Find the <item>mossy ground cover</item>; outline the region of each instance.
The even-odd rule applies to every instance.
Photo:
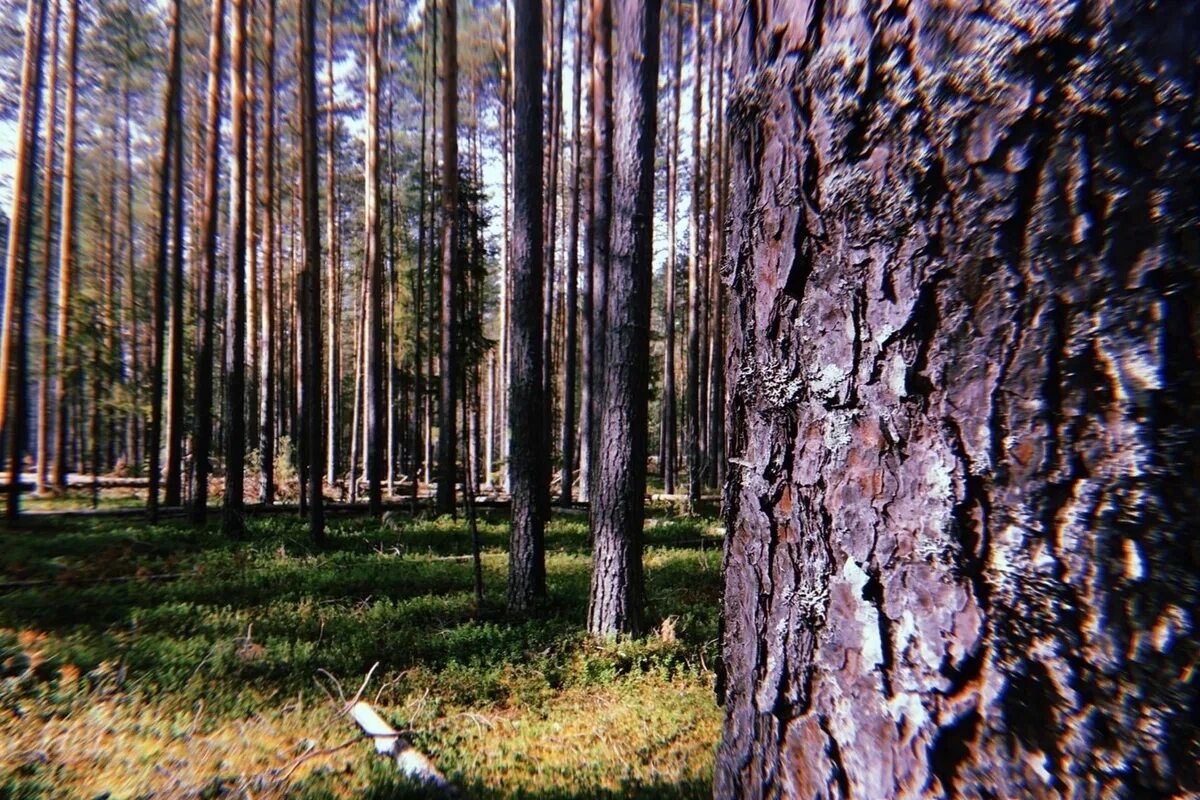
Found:
[[[333,517],[326,549],[311,548],[302,521],[289,514],[253,516],[248,540],[236,543],[176,521],[153,526],[137,519],[44,517],[0,536],[0,798],[85,797],[420,797],[420,789],[404,784],[338,710],[377,663],[363,694],[469,797],[707,797],[720,718],[712,693],[721,543],[710,519],[688,519],[664,509],[648,521],[645,557],[651,636],[599,644],[583,635],[590,569],[583,516],[556,516],[547,532],[549,603],[534,615],[513,618],[505,612],[508,525],[502,514],[481,519],[485,603],[475,609],[466,528],[462,520],[391,517],[386,525],[364,516]]]

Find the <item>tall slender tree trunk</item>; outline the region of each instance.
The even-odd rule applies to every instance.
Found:
[[[58,33],[60,10],[60,0],[53,0],[50,19],[49,54],[49,77],[47,83],[47,106],[43,178],[42,231],[43,263],[39,326],[41,335],[38,390],[36,462],[35,467],[35,490],[39,495],[46,492],[49,475],[49,426],[50,414],[49,403],[51,347],[50,328],[51,305],[50,301],[52,242],[53,227],[54,177],[56,157],[55,135],[57,124]]]
[[[321,406],[321,342],[320,319],[321,311],[320,272],[321,252],[319,236],[320,222],[319,216],[317,154],[318,148],[315,61],[315,0],[301,0],[299,20],[300,78],[298,82],[301,123],[301,182],[304,260],[300,278],[300,331],[302,370],[300,400],[301,427],[309,442],[309,457],[302,480],[307,486],[310,534],[316,545],[323,545],[325,540],[322,488],[323,416]]]
[[[157,522],[159,500],[161,437],[163,414],[163,388],[166,365],[163,358],[165,336],[168,253],[170,245],[173,156],[180,133],[182,54],[182,22],[180,0],[172,0],[171,10],[168,76],[164,102],[163,138],[158,190],[159,210],[155,243],[155,267],[152,282],[151,302],[152,307],[151,396],[152,411],[147,441],[149,460],[149,485],[147,505],[151,522]]]
[[[439,513],[452,514],[455,509],[455,494],[457,441],[455,417],[457,353],[455,314],[456,272],[458,262],[456,225],[457,219],[457,9],[455,0],[443,0],[441,6],[443,21],[443,128],[441,318],[442,331],[439,364],[441,386],[439,416],[439,467],[437,506]]]
[[[592,496],[592,479],[598,471],[600,418],[603,407],[601,384],[604,373],[606,288],[609,265],[613,181],[612,38],[612,0],[592,0],[592,65],[591,82],[593,133],[592,189],[590,223],[590,268],[585,270],[585,315],[587,319],[589,346],[585,352],[584,383],[587,396],[583,408],[586,425],[583,439],[588,453],[581,460],[580,495],[590,500]]]
[[[421,145],[419,175],[418,221],[418,254],[414,272],[413,350],[414,398],[411,437],[412,468],[411,473],[411,497],[414,513],[419,492],[420,470],[425,461],[421,426],[425,404],[424,359],[422,348],[422,333],[424,326],[424,277],[426,269],[426,242],[431,233],[426,226],[427,186],[427,121],[429,89],[429,76],[431,68],[430,45],[430,35],[423,30],[422,35],[421,115]],[[436,14],[427,4],[424,12],[427,24]]]
[[[701,497],[702,471],[700,440],[701,401],[700,380],[701,312],[700,256],[702,189],[701,161],[703,133],[701,125],[702,110],[703,56],[701,25],[701,0],[694,0],[692,19],[694,56],[693,66],[692,129],[692,169],[688,269],[688,341],[686,391],[686,426],[689,504],[694,507]]]
[[[364,322],[366,329],[364,405],[366,445],[366,472],[369,510],[372,515],[382,514],[382,481],[384,444],[383,321],[382,306],[383,284],[382,222],[380,214],[380,90],[379,77],[381,69],[380,29],[381,15],[379,0],[369,0],[367,5],[366,38],[366,150],[364,163],[365,179],[365,237],[366,305]]]
[[[543,488],[545,452],[539,440],[542,421],[528,411],[544,407],[542,372],[542,256],[542,157],[544,141],[542,98],[542,0],[514,0],[513,160],[524,167],[513,172],[513,193],[511,354],[509,382],[510,472],[512,495],[508,605],[513,612],[525,611],[545,595],[544,520],[539,501]]]
[[[277,293],[275,271],[277,231],[275,209],[275,153],[276,141],[275,118],[275,54],[276,0],[267,0],[267,15],[264,39],[265,61],[263,118],[265,123],[263,164],[264,168],[263,193],[260,201],[265,212],[262,293],[260,332],[260,396],[259,441],[261,471],[260,484],[260,502],[270,505],[274,498],[274,481],[276,406],[274,361],[275,355],[275,305]]]
[[[845,4],[768,7],[740,15],[731,98],[730,442],[723,631],[725,732],[716,763],[716,797],[1188,797],[1199,792],[1195,614],[1200,362],[1195,304],[1200,278],[1194,240],[1200,155],[1194,146],[1196,6],[1030,5],[1014,26],[978,9],[919,0],[870,19]]]
[[[616,0],[615,21],[618,32],[614,76],[614,211],[612,221],[612,250],[605,317],[606,345],[599,481],[591,507],[591,526],[594,543],[593,566],[587,628],[592,636],[609,636],[621,633],[638,634],[642,627],[642,533],[646,476],[651,284],[653,253],[651,222],[653,216],[660,3],[656,0]]]
[[[9,448],[9,474],[6,515],[11,522],[19,517],[22,469],[26,443],[25,418],[27,385],[26,318],[31,253],[30,214],[32,207],[33,177],[37,160],[37,131],[40,121],[43,60],[44,56],[46,16],[44,2],[30,0],[27,5],[18,129],[18,139],[13,190],[13,202],[9,225],[2,332],[0,337],[0,430],[4,431]]]
[[[326,234],[329,256],[327,264],[326,281],[328,293],[326,308],[326,325],[328,369],[326,373],[326,416],[327,429],[326,476],[331,488],[335,486],[339,476],[340,430],[340,395],[342,358],[341,335],[341,255],[338,218],[337,172],[336,103],[336,87],[334,75],[335,47],[335,11],[334,0],[328,0],[325,51],[326,81],[327,85],[326,138],[327,154],[325,179],[326,195]]]
[[[58,300],[55,332],[55,393],[54,404],[56,411],[54,458],[51,478],[54,485],[65,490],[67,483],[67,447],[68,369],[67,358],[73,275],[76,220],[75,201],[76,110],[78,59],[78,0],[67,0],[67,88],[64,127],[64,156],[60,221]]]
[[[233,0],[235,14],[231,44],[231,134],[233,151],[230,196],[231,202],[228,265],[226,288],[225,388],[224,421],[226,470],[222,525],[225,535],[236,538],[245,534],[243,513],[244,491],[245,442],[246,299],[245,282],[248,221],[250,214],[247,206],[248,126],[250,112],[245,81],[250,67],[247,60],[247,5],[252,0]]]
[[[501,129],[499,133],[502,161],[502,214],[503,222],[499,300],[498,372],[501,377],[496,393],[497,415],[504,429],[500,434],[501,489],[510,490],[509,448],[511,432],[508,425],[508,380],[510,363],[512,258],[511,215],[512,154],[511,150],[513,95],[513,47],[508,2],[503,2],[502,8],[501,47],[500,59],[502,101],[500,105]]]
[[[244,293],[246,309],[245,356],[245,369],[246,439],[248,445],[257,444],[259,355],[258,342],[260,267],[259,261],[260,227],[258,176],[259,172],[258,85],[258,66],[256,20],[257,16],[256,0],[245,0],[248,4],[246,39],[246,98],[247,158],[245,192],[246,238],[246,263]]]
[[[564,349],[563,388],[562,459],[560,503],[565,506],[571,505],[575,465],[575,430],[576,406],[575,402],[577,353],[577,290],[579,267],[578,253],[581,181],[582,176],[581,93],[582,80],[583,0],[576,0],[575,44],[572,104],[573,165],[568,247],[566,257],[569,266],[565,289],[566,327]]]
[[[225,13],[225,0],[212,0],[209,58],[209,72],[205,137],[202,257],[200,276],[199,347],[196,362],[192,502],[191,520],[202,525],[207,517],[209,463],[212,434],[212,411],[214,344],[214,309],[217,248],[218,189],[220,146],[220,93],[223,52],[223,33]]]
[[[554,446],[554,363],[553,352],[558,279],[556,259],[558,242],[557,232],[559,199],[559,176],[562,157],[562,76],[565,0],[549,0],[550,14],[550,68],[547,76],[549,145],[546,152],[547,165],[544,216],[545,282],[543,318],[543,396],[545,405],[542,440],[547,457],[544,464],[542,512],[548,519]]]
[[[670,138],[668,146],[667,209],[668,235],[668,249],[664,269],[665,326],[662,437],[663,441],[661,470],[666,494],[673,495],[676,489],[678,455],[677,450],[677,401],[675,348],[676,309],[677,218],[680,107],[683,64],[683,4],[675,0],[673,49],[674,57],[670,68],[671,104]]]

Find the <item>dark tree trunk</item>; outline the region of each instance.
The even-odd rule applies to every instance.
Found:
[[[646,475],[651,285],[653,253],[651,227],[653,214],[660,4],[656,1],[618,0],[615,10],[618,39],[614,75],[614,206],[605,327],[606,350],[603,386],[604,411],[600,429],[599,480],[591,506],[591,524],[594,549],[587,631],[593,635],[638,634],[641,629],[643,587],[642,568],[642,532]]]
[[[328,246],[328,260],[326,264],[326,327],[328,368],[325,374],[326,384],[325,420],[326,424],[326,478],[332,489],[339,479],[340,429],[340,395],[342,358],[341,335],[341,246],[338,221],[337,164],[336,87],[334,75],[335,49],[334,45],[336,16],[334,0],[326,0],[327,21],[325,44],[325,59],[327,90],[326,131],[326,164],[325,183],[326,205],[326,235]],[[318,450],[313,456],[319,459],[322,455]]]
[[[437,509],[441,514],[453,514],[455,510],[456,455],[458,442],[456,432],[456,391],[457,349],[455,315],[456,273],[458,241],[456,230],[457,208],[457,8],[455,0],[442,0],[441,6],[443,46],[442,62],[443,76],[443,135],[441,309],[440,386]]]
[[[55,402],[56,413],[54,459],[51,478],[54,485],[65,490],[67,483],[67,430],[68,426],[67,357],[73,276],[76,220],[75,203],[75,190],[76,111],[78,59],[78,0],[68,0],[67,19],[67,89],[64,128],[64,157],[60,225],[58,301],[55,338]]]
[[[304,262],[299,276],[299,324],[301,359],[300,404],[300,428],[311,455],[304,467],[301,480],[307,491],[310,534],[315,544],[321,545],[325,542],[322,484],[323,419],[321,397],[321,321],[320,266],[321,262],[317,156],[318,144],[315,63],[315,0],[302,0],[299,17],[300,78],[298,83],[301,124],[301,167],[302,223]]]
[[[184,124],[181,74],[179,90],[174,111],[176,115],[175,130],[177,134],[173,144],[171,186],[172,197],[171,224],[172,246],[170,272],[170,323],[167,346],[166,451],[166,470],[164,486],[164,503],[169,506],[178,506],[182,504],[184,411],[184,299],[184,245],[184,208]]]
[[[414,269],[413,350],[413,371],[414,375],[413,408],[411,435],[411,497],[414,513],[419,492],[420,470],[424,461],[421,432],[422,411],[425,400],[422,341],[424,297],[424,275],[426,267],[426,243],[429,232],[426,225],[427,187],[427,115],[428,109],[430,57],[429,52],[429,34],[422,32],[421,120],[421,142],[419,176],[418,221],[418,254]],[[427,19],[431,19],[435,13],[426,5],[424,13]]]
[[[372,515],[382,514],[382,480],[385,437],[383,366],[383,316],[382,311],[383,279],[382,224],[380,212],[380,148],[379,141],[380,119],[379,102],[380,90],[379,77],[381,69],[380,36],[381,13],[378,0],[370,0],[367,6],[366,99],[367,106],[365,170],[365,204],[366,313],[364,410],[366,440],[366,474],[369,510]]]
[[[264,177],[261,203],[265,212],[262,295],[260,329],[260,392],[259,429],[261,473],[259,502],[270,505],[274,499],[274,480],[276,405],[274,361],[275,357],[276,299],[275,161],[275,87],[276,73],[274,36],[276,24],[276,0],[267,0],[267,15],[264,41],[265,55],[264,105]]]
[[[158,190],[159,209],[155,245],[155,265],[152,285],[151,418],[146,444],[149,457],[149,484],[147,506],[151,522],[157,522],[159,500],[161,441],[163,414],[163,388],[166,365],[163,358],[165,336],[167,275],[170,241],[174,153],[178,143],[181,106],[182,42],[182,22],[180,0],[172,0],[171,11],[168,75],[164,104],[163,138]]]
[[[541,444],[542,420],[537,417],[544,405],[542,375],[542,311],[543,273],[542,154],[545,140],[542,122],[542,0],[514,0],[514,108],[513,160],[523,168],[514,170],[513,187],[511,350],[509,383],[510,473],[513,517],[510,538],[509,609],[523,612],[545,595],[544,521],[539,504],[547,455]]]
[[[592,184],[589,235],[591,241],[590,268],[585,264],[585,323],[588,327],[588,345],[584,354],[583,376],[585,396],[581,411],[585,418],[581,430],[585,451],[581,455],[580,496],[590,500],[598,470],[600,417],[603,409],[602,385],[604,372],[606,287],[609,265],[613,183],[613,120],[612,11],[611,0],[592,0],[592,46],[591,97],[592,107]]]
[[[563,411],[561,444],[562,458],[560,503],[565,506],[571,505],[575,464],[575,432],[576,404],[575,400],[577,351],[577,289],[579,266],[578,252],[582,158],[581,112],[580,103],[582,80],[583,0],[576,0],[575,51],[574,61],[572,117],[572,169],[571,206],[566,260],[569,266],[566,278],[565,303],[566,325],[563,362]]]
[[[232,155],[230,197],[231,202],[228,263],[226,278],[226,326],[224,366],[225,388],[223,423],[226,468],[223,504],[222,529],[226,536],[237,538],[245,533],[243,514],[245,453],[246,291],[245,279],[248,209],[247,205],[248,125],[248,100],[246,92],[246,77],[248,70],[246,38],[248,0],[233,0],[235,20],[232,27],[231,56],[231,123]]]
[[[1200,281],[1194,231],[1200,156],[1188,143],[1195,132],[1197,7],[1027,6],[1019,19],[916,0],[879,16],[818,3],[788,15],[741,13],[730,107],[732,231],[728,247],[730,439],[723,635],[725,734],[716,765],[716,797],[1151,797],[1200,792],[1196,665],[1198,411],[1200,332],[1194,307]]]
[[[218,182],[220,147],[220,96],[225,8],[225,0],[212,0],[207,101],[204,188],[199,301],[199,345],[196,364],[192,499],[191,520],[202,525],[207,519],[209,461],[212,436],[212,400],[213,388],[215,275],[217,254]]]

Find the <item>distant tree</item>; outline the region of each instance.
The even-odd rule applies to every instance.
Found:
[[[514,47],[513,159],[523,167],[513,173],[511,354],[509,382],[510,472],[512,495],[508,607],[512,611],[524,611],[545,595],[544,521],[539,502],[547,456],[541,444],[542,421],[537,415],[544,406],[542,375],[542,294],[543,288],[542,245],[542,158],[544,139],[542,120],[542,0],[515,0],[513,21]]]
[[[562,459],[560,503],[565,506],[571,505],[575,467],[576,405],[575,401],[577,354],[577,321],[579,258],[578,250],[581,201],[580,197],[582,172],[581,97],[582,74],[583,8],[584,0],[576,0],[575,46],[572,97],[572,178],[570,202],[571,206],[567,250],[567,268],[565,298],[566,329],[564,343],[562,435],[561,439]]]
[[[692,113],[692,141],[690,219],[688,265],[688,341],[686,387],[686,428],[689,504],[693,508],[700,499],[702,483],[701,442],[701,372],[700,368],[702,313],[701,259],[702,181],[703,172],[701,166],[703,135],[702,123],[703,45],[704,36],[701,31],[701,12],[702,0],[694,0],[692,21],[694,55]]]
[[[587,629],[594,636],[641,632],[643,595],[642,538],[646,477],[651,277],[653,254],[651,227],[654,192],[654,155],[657,119],[657,86],[659,51],[659,3],[655,0],[619,0],[615,5],[615,26],[618,32],[614,74],[614,175],[611,251],[607,291],[603,400],[600,434],[599,481],[592,499],[590,522],[594,544],[593,567]]]
[[[78,48],[78,0],[67,0],[67,49],[66,53],[67,83],[64,128],[64,156],[60,221],[58,300],[55,332],[55,403],[56,413],[54,457],[52,473],[52,483],[61,489],[67,485],[67,357],[69,338],[72,289],[74,274],[76,214],[76,143]]]
[[[715,797],[1167,797],[1200,793],[1196,623],[1200,364],[1197,151],[1195,58],[1200,6],[1037,4],[1012,12],[915,0],[878,16],[844,4],[745,7],[738,22],[729,115],[732,152],[729,339],[730,438],[721,692],[727,721],[716,764]]]
[[[670,110],[670,122],[667,158],[667,190],[666,207],[668,231],[666,258],[664,264],[664,369],[663,373],[662,456],[660,467],[666,495],[674,494],[676,490],[678,456],[676,363],[675,359],[677,227],[677,213],[680,109],[683,62],[683,3],[675,0],[674,24],[672,28],[673,57],[668,68],[671,95]]]

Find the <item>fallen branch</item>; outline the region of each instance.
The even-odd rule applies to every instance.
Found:
[[[402,738],[399,732],[393,728],[366,702],[358,701],[350,708],[350,714],[366,735],[372,739],[377,753],[394,758],[399,771],[408,778],[430,785],[445,793],[449,797],[457,797],[458,793],[453,786],[437,768],[430,759]]]

